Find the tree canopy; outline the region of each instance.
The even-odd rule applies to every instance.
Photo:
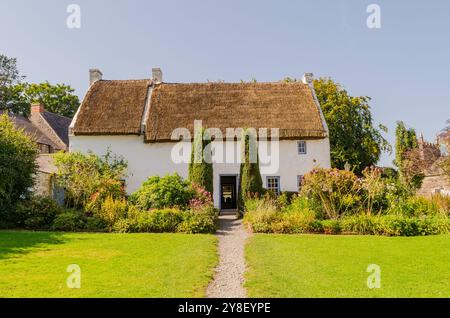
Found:
[[[12,94],[11,89],[14,85],[18,84],[24,77],[20,75],[17,66],[17,60],[14,58],[10,58],[0,53],[0,109],[9,109]]]
[[[74,94],[74,89],[67,85],[63,84],[59,84],[53,85],[48,82],[38,83],[20,83],[11,87],[10,90],[11,91],[9,105],[9,109],[14,113],[27,116],[30,112],[31,104],[35,102],[39,102],[43,104],[46,110],[69,118],[73,117],[80,104],[78,96]]]
[[[0,115],[0,209],[0,219],[1,217],[1,212],[16,203],[19,199],[27,196],[34,182],[33,177],[37,169],[35,159],[38,153],[37,147],[33,139],[21,130],[15,128],[13,123],[6,114]]]
[[[365,167],[375,165],[378,161],[383,151],[391,152],[391,147],[382,134],[388,130],[384,125],[374,126],[371,110],[369,105],[370,97],[366,96],[353,97],[339,84],[328,78],[321,78],[314,81],[314,86],[317,97],[320,104],[329,129],[331,152],[331,162],[333,167],[343,169],[347,162],[350,164],[354,172],[360,175]]]
[[[68,85],[62,84],[57,84],[53,85],[48,82],[38,83],[29,83],[22,81],[26,78],[20,74],[17,67],[17,60],[0,54],[0,110],[7,110],[13,113],[25,116],[29,115],[32,103],[39,102],[43,104],[48,111],[67,117],[73,117],[80,103],[78,96],[74,94],[74,89]]]

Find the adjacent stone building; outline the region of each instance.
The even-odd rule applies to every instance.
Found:
[[[421,135],[418,141],[419,147],[419,153],[423,162],[427,163],[427,167],[425,167],[424,172],[425,177],[422,183],[421,189],[419,191],[419,195],[429,196],[435,194],[441,194],[450,195],[450,181],[448,177],[444,173],[441,167],[441,163],[444,155],[441,150],[441,146],[438,139],[436,143],[432,143],[424,141],[423,135]]]
[[[31,113],[29,117],[12,114],[8,114],[16,128],[23,129],[25,133],[31,136],[37,144],[39,150],[39,154],[37,159],[38,171],[36,176],[36,180],[34,188],[34,193],[38,195],[50,196],[54,197],[59,201],[60,192],[55,189],[53,182],[53,175],[56,171],[51,154],[60,151],[68,151],[69,142],[68,131],[72,119],[46,111],[44,105],[37,103],[31,105]]]

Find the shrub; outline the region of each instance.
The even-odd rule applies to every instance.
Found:
[[[346,232],[358,234],[372,235],[381,234],[385,234],[386,230],[385,225],[381,217],[377,215],[372,215],[374,216],[363,214],[358,214],[360,215],[355,215],[344,217],[341,222],[341,228],[343,232]]]
[[[107,225],[108,230],[111,231],[116,221],[122,218],[126,217],[128,208],[127,201],[124,199],[114,199],[113,197],[109,196],[102,202],[99,209],[94,215],[103,220],[104,220]]]
[[[272,224],[271,228],[272,232],[277,233],[295,234],[306,233],[311,231],[311,225],[315,220],[315,213],[308,209],[298,211],[285,213],[280,213],[280,220]]]
[[[194,209],[201,208],[206,206],[210,207],[213,207],[213,201],[211,192],[210,192],[206,190],[200,186],[194,183],[195,184],[191,184],[191,188],[193,193],[193,197],[192,198],[189,202],[189,207],[192,208],[196,208]]]
[[[58,215],[55,218],[51,227],[52,231],[61,231],[72,232],[84,230],[86,226],[86,218],[83,212],[76,210],[68,210]]]
[[[419,223],[420,227],[419,232],[420,230],[420,235],[432,235],[445,234],[449,232],[450,230],[450,221],[447,217],[437,216],[432,216],[434,217],[429,217],[421,218]]]
[[[299,211],[307,209],[313,210],[312,201],[307,197],[303,195],[295,195],[291,200],[289,205],[288,205],[281,209],[284,211],[290,211],[292,212]]]
[[[121,218],[114,223],[113,230],[114,232],[123,233],[127,233],[134,232],[136,231],[137,221],[137,220],[130,218]]]
[[[424,217],[409,217],[401,215],[383,215],[379,216],[361,215],[345,217],[341,223],[343,231],[347,232],[351,232],[359,234],[382,235],[395,236],[411,236],[428,235],[445,234],[450,230],[448,218],[440,216]]]
[[[184,214],[184,218],[182,222],[178,225],[177,230],[179,232],[191,234],[202,233],[214,233],[217,228],[217,220],[218,212],[212,207],[205,207],[198,209],[192,209]]]
[[[24,133],[23,129],[16,129],[13,123],[6,114],[0,115],[0,210],[0,219],[11,217],[10,211],[13,211],[13,205],[22,198],[28,198],[30,189],[33,184],[33,176],[36,171],[36,164],[35,160],[38,152],[35,142],[31,137]]]
[[[386,185],[385,180],[382,176],[382,169],[377,167],[372,166],[364,169],[362,173],[363,177],[361,180],[361,187],[363,191],[366,210],[366,214],[372,214],[373,209],[378,210],[382,209],[385,203],[384,196],[386,192]]]
[[[12,221],[14,225],[20,228],[22,227],[31,230],[49,230],[56,216],[64,211],[52,198],[35,196],[28,200],[23,200],[16,206],[14,215]]]
[[[275,210],[268,209],[264,210],[248,212],[244,215],[244,221],[250,228],[253,232],[258,233],[271,233],[273,229],[273,224],[280,222],[282,219],[281,214]]]
[[[341,231],[341,224],[339,221],[335,220],[324,220],[320,222],[322,226],[321,229],[325,234],[339,234]]]
[[[434,215],[441,214],[445,215],[448,213],[445,209],[444,203],[441,198],[435,197],[435,199],[431,198],[431,199],[425,197],[419,196],[412,196],[392,203],[388,213],[393,214],[402,215],[410,217],[414,217],[429,215]]]
[[[138,217],[136,227],[136,232],[175,232],[178,226],[183,220],[183,211],[176,209],[172,208],[168,209],[153,210],[143,213]]]
[[[85,227],[86,231],[91,232],[103,232],[107,231],[108,227],[108,225],[105,220],[95,216],[89,216],[91,217],[87,217]]]
[[[244,222],[250,227],[253,232],[260,233],[304,233],[310,231],[310,225],[315,219],[315,212],[310,209],[308,204],[304,204],[306,199],[297,197],[293,199],[293,204],[284,208],[282,213],[280,210],[277,201],[266,196],[262,198],[250,198],[246,200],[246,212],[244,216]]]
[[[127,165],[123,158],[114,156],[109,151],[103,156],[98,156],[92,153],[85,154],[80,152],[75,152],[65,153],[61,152],[54,155],[55,160],[55,164],[58,169],[56,176],[56,181],[60,187],[64,188],[66,197],[67,205],[79,208],[84,208],[91,212],[99,207],[100,203],[110,196],[114,198],[120,198],[124,196],[123,181]]]
[[[276,199],[277,205],[282,209],[284,209],[288,207],[292,202],[294,199],[298,197],[298,193],[296,192],[283,191]]]
[[[318,169],[314,169],[304,177],[302,188],[302,193],[306,195],[317,204],[321,205],[326,217],[330,219],[337,219],[343,215],[354,211],[359,205],[361,200],[360,193],[361,188],[360,181],[353,172],[335,169]]]
[[[156,209],[161,209],[173,207],[185,208],[193,196],[193,192],[188,183],[182,179],[177,173],[163,177],[155,176],[151,177],[146,181],[143,184],[136,192],[131,195],[130,200],[139,208],[143,210]]]

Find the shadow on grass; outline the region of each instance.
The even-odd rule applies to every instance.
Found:
[[[63,235],[65,233],[43,232],[12,231],[0,231],[0,260],[4,259],[17,257],[29,253],[35,248],[43,247],[49,245],[61,244],[66,243],[69,239]]]

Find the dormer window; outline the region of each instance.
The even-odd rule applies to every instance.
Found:
[[[306,141],[298,141],[298,153],[299,155],[303,155],[307,153],[307,150]]]

